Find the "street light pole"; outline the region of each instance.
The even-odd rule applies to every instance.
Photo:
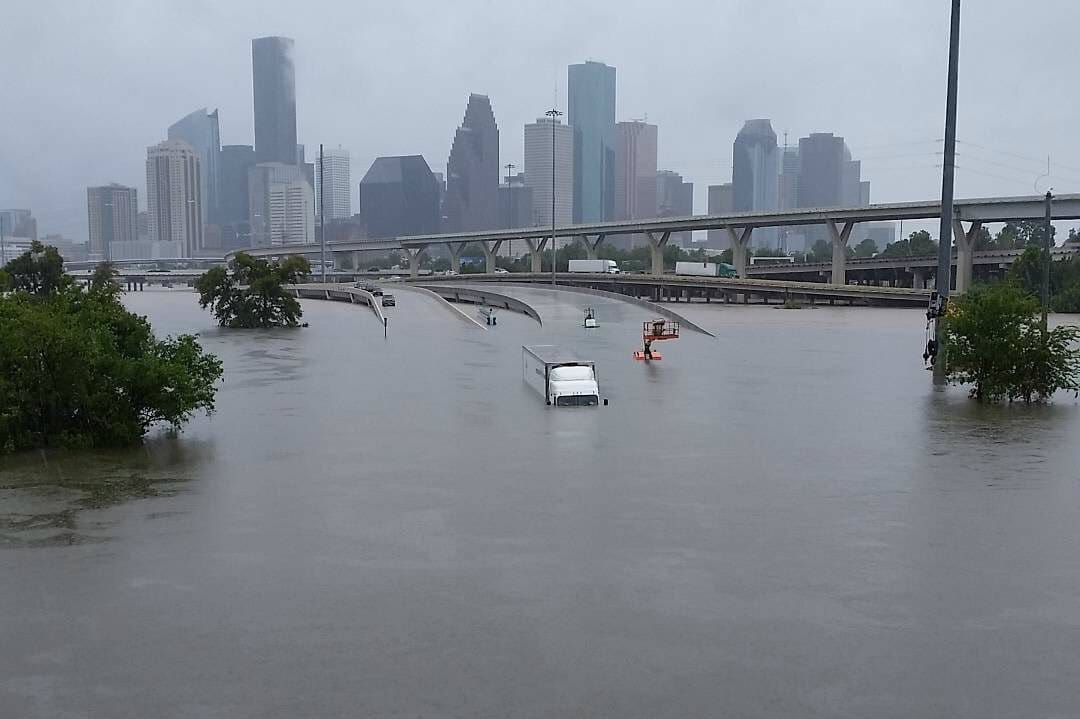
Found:
[[[325,221],[324,200],[325,196],[324,161],[323,144],[320,142],[319,151],[319,217],[320,241],[321,278],[324,285],[327,281],[326,270],[326,252]]]
[[[944,146],[938,262],[936,281],[937,304],[930,307],[928,317],[934,321],[934,338],[936,354],[933,358],[933,384],[945,384],[947,380],[947,358],[944,351],[944,324],[942,320],[946,312],[951,286],[952,245],[956,131],[957,96],[961,0],[952,0]]]
[[[1042,307],[1041,326],[1044,342],[1047,336],[1050,275],[1053,243],[1052,238],[1052,192],[1048,190],[1045,196],[1044,253],[1042,265],[1041,300]]]
[[[556,197],[556,130],[557,118],[563,114],[555,108],[553,108],[544,113],[551,119],[552,133],[552,188],[551,217],[552,229],[551,233],[552,247],[552,287],[556,285]]]

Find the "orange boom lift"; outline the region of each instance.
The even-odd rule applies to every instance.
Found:
[[[656,341],[676,339],[679,337],[679,322],[660,319],[643,322],[643,351],[634,351],[634,359],[646,361],[661,360],[662,357],[660,353],[652,350],[652,343]]]

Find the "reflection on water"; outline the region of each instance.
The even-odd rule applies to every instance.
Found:
[[[19,546],[49,546],[95,542],[108,539],[109,521],[92,512],[135,499],[175,495],[183,490],[183,484],[195,478],[200,464],[213,461],[213,446],[205,441],[187,441],[170,432],[159,432],[140,447],[122,450],[90,451],[42,450],[5,458],[0,466],[0,545]]]

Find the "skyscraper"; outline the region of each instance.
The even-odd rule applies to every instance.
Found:
[[[843,138],[829,133],[813,133],[799,140],[800,164],[798,186],[799,208],[827,208],[860,206],[869,203],[869,183],[861,180],[861,163],[853,160]],[[824,226],[814,226],[806,229],[807,248],[819,239],[830,240]]]
[[[200,186],[202,198],[202,222],[217,222],[220,191],[220,137],[218,111],[208,113],[206,108],[201,108],[182,118],[168,128],[167,135],[168,140],[180,140],[191,146],[199,156],[200,164]]]
[[[87,187],[88,227],[88,251],[90,260],[114,259],[109,247],[115,242],[134,242],[138,241],[137,218],[137,189],[113,183],[107,186]]]
[[[532,188],[526,185],[524,173],[519,173],[515,176],[506,178],[506,182],[499,185],[499,228],[508,229],[513,229],[531,226],[533,209],[532,196]]]
[[[734,202],[732,182],[719,185],[709,185],[707,199],[708,204],[707,211],[709,215],[725,215],[733,212]],[[725,249],[731,246],[731,241],[729,233],[726,229],[709,229],[707,233],[707,247],[715,249]]]
[[[580,64],[570,65],[568,69],[568,121],[574,132],[574,201],[573,218],[575,222],[597,222],[614,219],[615,213],[615,143],[616,69],[599,62],[590,61]]]
[[[249,221],[251,229],[251,245],[261,247],[314,242],[314,195],[301,166],[295,164],[277,163],[259,163],[250,168],[248,180],[249,202]]]
[[[147,201],[149,217],[149,239],[153,242],[172,241],[180,243],[181,255],[185,257],[196,256],[203,248],[203,233],[200,159],[196,151],[184,141],[170,140],[148,147],[146,167],[147,179]]]
[[[366,227],[368,238],[377,239],[438,233],[440,227],[438,182],[422,155],[379,157],[373,162],[360,184],[360,213]]]
[[[779,156],[775,134],[768,119],[754,119],[746,121],[736,138],[733,147],[733,170],[732,175],[734,212],[764,212],[778,208]],[[754,231],[751,242],[756,246],[771,246],[775,244],[776,228],[761,228]]]
[[[292,57],[294,42],[291,38],[279,37],[265,37],[252,40],[255,149],[257,163],[276,162],[290,164],[297,164],[297,143],[294,66]]]
[[[445,232],[452,232],[492,229],[498,226],[499,147],[499,134],[489,99],[486,95],[470,94],[462,124],[456,131],[447,164],[446,189],[443,210],[446,220]]]
[[[555,217],[557,225],[567,225],[573,223],[574,193],[574,131],[556,118],[541,117],[524,127],[524,163],[525,185],[532,190],[532,216],[528,224],[532,226],[550,226],[552,202],[552,168],[554,163],[555,177]],[[554,126],[554,149],[553,144],[553,122]]]
[[[348,150],[337,148],[324,148],[321,161],[323,166],[319,168],[320,158],[315,157],[316,207],[316,213],[325,212],[325,221],[351,218],[351,162]],[[321,183],[325,183],[325,195],[323,195],[324,188]]]
[[[224,224],[247,222],[249,218],[248,171],[255,163],[254,148],[250,145],[227,145],[222,147],[221,160],[221,168],[220,221]]]
[[[693,215],[693,183],[685,182],[679,173],[668,170],[661,170],[656,173],[656,189],[657,217],[687,217]],[[668,241],[673,244],[687,248],[691,242],[691,231],[673,233]]]
[[[657,189],[656,185],[657,165],[657,147],[658,127],[640,120],[616,123],[615,186],[615,215],[613,219],[622,220],[655,218],[657,210]]]

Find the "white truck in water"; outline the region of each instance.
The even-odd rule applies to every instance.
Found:
[[[522,346],[523,370],[523,379],[545,399],[546,404],[562,407],[569,406],[597,406],[599,402],[599,392],[594,363],[579,359],[553,345]]]
[[[586,260],[572,259],[568,261],[568,271],[572,273],[589,273],[612,274],[619,274],[620,270],[616,261],[608,259]]]

